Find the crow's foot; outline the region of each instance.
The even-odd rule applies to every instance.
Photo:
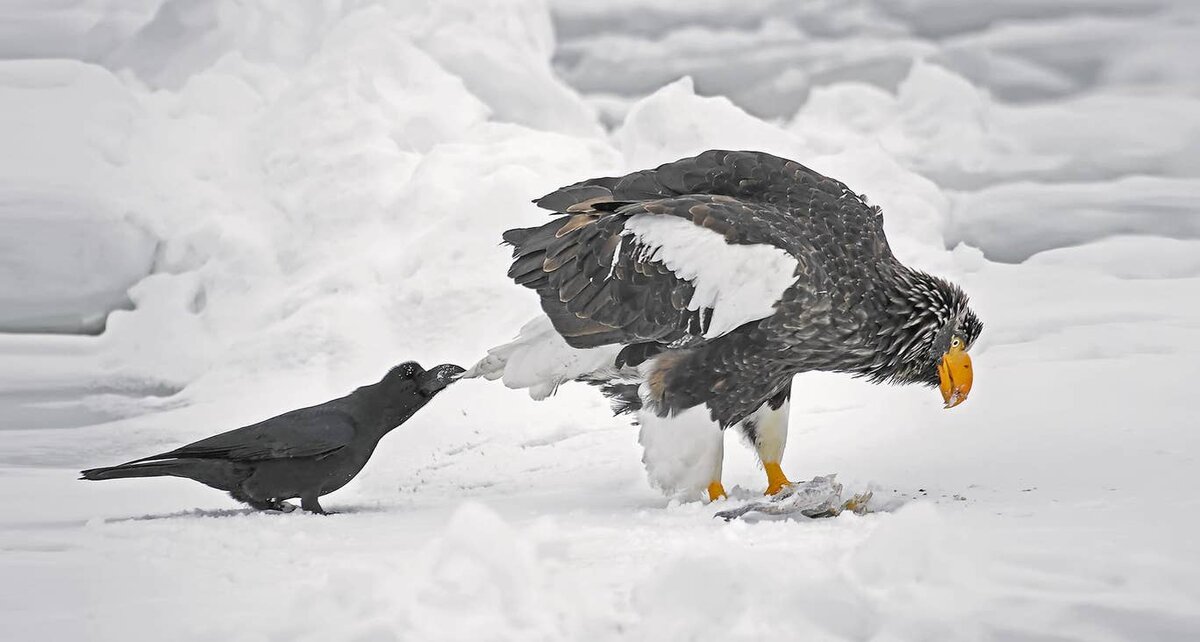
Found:
[[[302,498],[301,507],[303,510],[317,514],[326,515],[336,514],[322,508],[316,496]]]

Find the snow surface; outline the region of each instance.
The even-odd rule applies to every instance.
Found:
[[[452,640],[461,639],[1180,640],[1200,638],[1200,513],[1195,383],[1200,372],[1200,212],[1197,208],[1200,5],[1187,0],[809,2],[446,0],[353,1],[21,0],[5,4],[0,74],[0,408],[0,616],[4,640]],[[652,166],[712,147],[770,150],[839,178],[884,208],[892,249],[910,265],[950,277],[965,287],[987,327],[972,352],[979,379],[968,404],[943,412],[936,393],[814,374],[797,377],[785,471],[796,480],[835,472],[849,494],[873,490],[872,513],[823,520],[725,524],[712,513],[755,499],[766,483],[747,448],[725,448],[727,501],[718,506],[667,501],[647,483],[634,430],[586,386],[568,386],[543,403],[486,380],[459,382],[384,442],[362,475],[324,502],[337,516],[250,514],[222,495],[182,479],[79,483],[75,470],[130,459],[344,393],[401,361],[473,363],[537,313],[536,297],[508,282],[500,231],[545,220],[528,200],[578,179]]]

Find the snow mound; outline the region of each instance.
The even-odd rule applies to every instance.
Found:
[[[969,189],[1013,180],[1098,180],[1139,172],[1194,178],[1200,170],[1200,158],[1196,151],[1200,137],[1200,114],[1196,97],[1125,92],[1085,94],[1052,104],[1021,105],[1002,102],[958,73],[937,64],[917,62],[893,93],[863,83],[838,83],[817,89],[795,116],[790,128],[831,152],[877,141],[904,163],[947,187]]]
[[[696,94],[691,78],[683,77],[663,87],[630,108],[622,125],[613,136],[632,168],[640,169],[694,155],[709,149],[746,149],[763,151],[785,157],[803,156],[804,146],[801,140],[782,132],[776,127],[752,116],[725,97],[703,97]]]
[[[1193,205],[1200,196],[1200,180],[1142,176],[1131,176],[1108,182],[1051,184],[1027,182],[1007,183],[952,197],[951,218],[947,235],[947,244],[962,242],[980,248],[989,259],[1007,262],[1020,262],[1039,252],[1056,248],[1069,247],[1116,235],[1142,234],[1184,239],[1200,239],[1200,214]]]
[[[1052,249],[1033,255],[1025,261],[1025,265],[1052,266],[1108,273],[1120,278],[1131,279],[1180,279],[1200,276],[1200,240],[1153,237],[1123,236],[1114,236],[1082,245]]]
[[[1003,100],[1018,102],[1046,100],[1113,87],[1134,95],[1163,85],[1184,88],[1200,87],[1195,67],[1187,64],[1194,42],[1197,6],[1187,0],[1147,0],[1131,3],[1108,0],[1076,0],[1049,5],[1035,0],[989,3],[985,6],[942,0],[861,0],[848,7],[819,2],[779,2],[747,3],[736,0],[710,0],[685,4],[639,0],[599,3],[582,0],[553,0],[552,5],[561,45],[554,64],[569,82],[584,92],[637,97],[684,75],[692,75],[704,95],[726,95],[760,118],[779,118],[791,115],[818,88],[845,82],[864,82],[891,90],[901,82],[916,59],[926,59],[946,67]]]
[[[143,228],[96,203],[72,197],[51,189],[25,192],[11,188],[0,195],[0,224],[6,230],[0,241],[0,332],[46,332],[97,333],[102,330],[108,313],[131,305],[126,291],[152,272],[156,258],[157,240]]]

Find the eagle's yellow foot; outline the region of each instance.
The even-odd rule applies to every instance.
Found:
[[[775,462],[764,462],[764,468],[766,472],[768,480],[768,486],[765,495],[774,495],[780,492],[786,486],[791,484],[783,472],[779,464]]]
[[[707,491],[710,502],[723,498],[727,496],[724,488],[720,481],[712,481],[708,486]]]

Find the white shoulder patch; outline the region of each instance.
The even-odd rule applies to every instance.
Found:
[[[745,323],[770,316],[785,290],[795,282],[798,261],[784,250],[768,244],[736,245],[727,243],[722,235],[682,218],[668,215],[638,214],[628,219],[622,234],[632,238],[646,259],[660,261],[678,277],[691,283],[695,290],[687,308],[694,310],[709,308],[714,312],[704,337],[711,339],[727,333]]]

